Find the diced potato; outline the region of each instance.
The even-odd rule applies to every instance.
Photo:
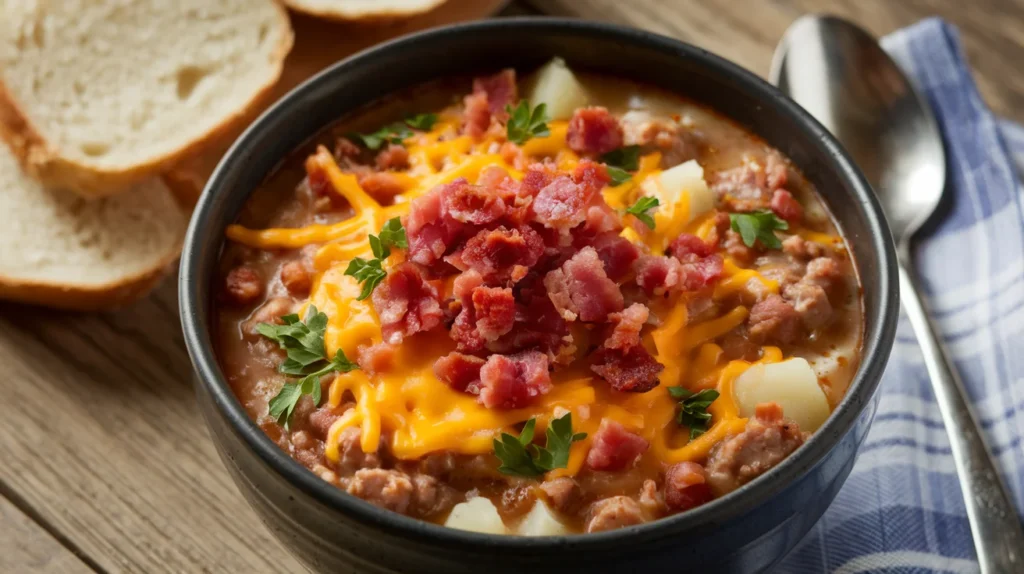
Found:
[[[485,497],[477,497],[455,505],[445,523],[447,527],[482,533],[495,534],[507,534],[507,530],[494,504]]]
[[[524,536],[555,536],[568,534],[568,528],[557,519],[546,503],[538,499],[530,511],[523,520],[518,529],[518,534]]]
[[[585,89],[561,58],[555,58],[537,72],[534,86],[528,99],[533,107],[541,103],[546,104],[547,115],[553,120],[568,120],[576,109],[587,106],[589,99]]]
[[[645,179],[641,187],[644,194],[658,198],[660,206],[658,210],[670,217],[675,213],[676,205],[681,201],[686,201],[688,206],[688,217],[686,221],[678,223],[684,224],[709,211],[714,208],[714,197],[704,179],[704,170],[695,160],[691,160]]]
[[[734,382],[734,392],[741,416],[748,417],[753,415],[758,404],[773,402],[778,403],[782,408],[784,416],[796,422],[802,431],[814,431],[822,425],[829,415],[829,406],[825,395],[818,383],[817,377],[806,360],[802,358],[793,358],[778,363],[754,365],[737,377]]]

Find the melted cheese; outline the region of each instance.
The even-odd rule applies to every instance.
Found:
[[[330,386],[326,402],[333,407],[354,403],[329,429],[325,456],[337,462],[341,432],[350,427],[359,427],[361,450],[375,453],[385,440],[390,453],[398,459],[415,459],[438,450],[477,455],[492,452],[495,436],[530,418],[537,418],[537,436],[541,436],[555,413],[572,412],[575,430],[589,437],[572,445],[567,468],[550,472],[550,477],[575,475],[582,468],[594,434],[603,418],[614,419],[651,442],[651,452],[664,463],[703,459],[715,443],[744,429],[747,420],[739,416],[731,382],[752,364],[737,360],[722,364],[722,349],[711,341],[744,323],[749,309],[738,306],[715,318],[691,325],[685,295],[672,302],[659,315],[660,325],[644,335],[644,341],[664,368],[658,388],[646,393],[616,393],[579,363],[552,373],[553,390],[530,407],[513,410],[487,409],[474,396],[453,391],[433,374],[433,361],[455,348],[450,338],[424,333],[410,338],[398,348],[394,370],[371,377],[361,370],[337,375]],[[343,274],[349,260],[368,254],[367,234],[376,233],[387,219],[407,214],[410,200],[461,176],[474,183],[483,169],[496,164],[519,180],[524,175],[508,163],[491,140],[475,143],[467,136],[456,136],[455,123],[443,117],[431,132],[407,139],[411,167],[399,177],[405,191],[392,206],[383,207],[365,192],[353,175],[342,172],[327,149],[320,147],[310,160],[329,177],[333,190],[347,199],[357,215],[334,225],[312,225],[295,229],[252,230],[233,224],[226,233],[231,240],[260,249],[298,248],[310,244],[322,244],[314,258],[316,275],[309,301],[329,317],[324,343],[329,357],[339,350],[354,358],[361,346],[382,342],[380,324],[370,300],[357,301],[360,289],[355,279]],[[656,252],[663,251],[666,239],[687,231],[707,238],[715,223],[709,215],[692,220],[685,198],[655,213],[658,232],[642,236],[629,226],[621,234],[634,242],[644,242]],[[722,395],[710,407],[713,423],[707,432],[690,442],[687,430],[676,425],[677,404],[666,388],[680,385],[692,389],[717,388]],[[552,157],[561,169],[571,169],[579,159],[565,144],[566,122],[551,122],[551,136],[529,140],[522,148],[531,158]],[[603,191],[611,207],[622,210],[636,200],[641,183],[660,172],[661,154],[656,152],[641,157],[638,172],[627,182]],[[751,281],[760,281],[768,291],[778,291],[777,283],[726,259],[725,276],[713,293],[719,299],[744,288]],[[779,362],[783,357],[777,348],[764,348],[760,363]],[[402,260],[402,253],[393,253],[384,266],[389,267]],[[443,293],[451,293],[451,279],[438,283]]]

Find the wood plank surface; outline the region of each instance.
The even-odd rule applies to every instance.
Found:
[[[81,574],[93,572],[90,568],[31,518],[23,513],[10,500],[0,497],[0,572],[33,572],[41,574]]]
[[[5,414],[0,420],[0,491],[11,499],[0,499],[0,572],[302,572],[301,568],[268,533],[238,493],[216,455],[197,411],[190,381],[191,369],[179,330],[175,285],[172,276],[151,297],[126,309],[102,314],[71,314],[0,303],[0,364],[4,365]],[[693,0],[531,0],[513,5],[513,13],[540,11],[630,24],[689,40],[765,75],[775,42],[793,19],[808,11],[826,10],[852,17],[880,35],[932,14],[940,14],[959,25],[984,95],[998,112],[1024,122],[1024,75],[1016,67],[1024,58],[1024,0],[860,0],[735,0],[712,2]],[[401,24],[386,30],[322,24],[307,18],[295,18],[298,41],[279,93],[337,58],[394,33],[439,23],[435,20]],[[199,182],[220,156],[216,149],[192,160],[178,175]]]

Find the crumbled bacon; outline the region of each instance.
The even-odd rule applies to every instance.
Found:
[[[480,403],[489,408],[513,409],[528,406],[540,396],[550,391],[551,387],[547,356],[537,351],[527,351],[509,356],[497,354],[491,355],[480,370]]]
[[[486,341],[494,341],[511,330],[514,324],[516,312],[514,296],[510,288],[481,287],[474,289],[472,297],[474,312],[476,319],[475,327],[481,338]]]
[[[391,344],[400,344],[404,337],[435,328],[441,324],[443,318],[438,291],[426,281],[420,268],[414,263],[406,262],[394,267],[372,293],[372,302],[380,321],[384,341]]]
[[[263,295],[263,286],[262,279],[258,272],[248,266],[239,266],[229,271],[225,279],[225,293],[230,302],[240,306],[254,303]]]
[[[634,303],[621,312],[609,314],[609,320],[613,326],[612,334],[604,341],[603,346],[607,348],[624,350],[640,345],[640,333],[649,316],[649,310],[644,304]]]
[[[648,441],[637,435],[627,430],[618,422],[611,419],[603,419],[595,434],[586,460],[589,467],[599,471],[621,471],[633,465],[636,460],[649,446]]]
[[[430,192],[440,194],[442,198],[442,210],[449,217],[459,222],[480,225],[488,224],[498,220],[505,214],[506,206],[502,198],[498,196],[494,189],[477,185],[472,185],[464,178],[459,178],[448,184],[442,184],[438,190]]]
[[[502,121],[507,117],[504,106],[513,104],[517,99],[516,70],[509,68],[490,76],[475,78],[473,82],[473,92],[486,94],[489,112],[493,116]]]
[[[671,254],[682,261],[689,255],[693,255],[701,258],[710,256],[715,253],[715,245],[705,241],[695,235],[684,233],[675,238],[670,244],[668,250]]]
[[[409,152],[404,146],[395,144],[390,144],[378,153],[375,159],[375,164],[379,170],[400,170],[409,168]]]
[[[549,228],[570,229],[584,222],[587,217],[587,208],[593,199],[609,181],[607,170],[601,165],[588,160],[580,162],[571,176],[562,174],[556,176],[540,189],[535,198],[532,206],[536,221]],[[523,187],[532,186],[542,181],[541,176],[533,176],[534,180],[524,183]]]
[[[657,362],[643,346],[633,346],[626,350],[604,348],[595,353],[595,360],[590,369],[610,384],[614,390],[626,392],[646,392],[656,387],[659,383],[657,376],[664,368],[661,364]]]
[[[550,184],[554,179],[554,174],[543,164],[534,164],[529,167],[522,180],[521,185],[521,195],[533,198],[537,196],[541,190]]]
[[[434,361],[434,372],[436,376],[454,390],[461,392],[469,392],[475,394],[479,392],[480,372],[485,361],[478,357],[457,352],[452,352]]]
[[[395,347],[389,344],[383,342],[370,345],[361,346],[357,349],[356,362],[362,370],[371,374],[386,372],[392,368],[396,351]]]
[[[699,290],[711,284],[720,278],[724,269],[724,263],[720,255],[715,254],[705,257],[699,257],[690,253],[682,263],[674,257],[660,256],[642,256],[633,265],[637,276],[637,284],[644,289],[647,294],[652,296],[665,294],[675,290],[692,291]]]
[[[531,228],[526,226],[510,229],[503,226],[494,229],[481,231],[466,242],[465,246],[457,258],[451,258],[449,262],[461,269],[472,269],[480,273],[487,282],[502,283],[510,280],[520,267],[527,269],[537,264],[544,251],[543,239]]]
[[[713,497],[704,468],[694,462],[685,461],[675,464],[668,468],[665,478],[664,497],[666,507],[675,512],[681,512],[700,505],[710,501]]]
[[[464,97],[464,104],[463,131],[473,139],[480,139],[490,126],[491,116],[487,94],[483,92],[474,92]]]
[[[606,274],[604,267],[594,248],[589,246],[582,249],[574,255],[559,268],[551,271],[545,276],[544,284],[555,307],[566,320],[579,320],[587,322],[603,322],[609,314],[623,309],[624,299],[618,287]]]
[[[566,138],[569,148],[578,153],[593,155],[601,155],[622,147],[623,139],[623,131],[617,119],[604,107],[589,107],[577,109],[569,121]]]
[[[351,160],[358,159],[362,152],[361,148],[349,139],[340,136],[336,141],[333,153],[334,157],[339,160],[349,159]]]
[[[801,219],[803,214],[803,208],[790,192],[784,189],[776,189],[774,192],[770,201],[770,208],[776,215],[792,224],[798,223]]]
[[[607,232],[599,235],[593,240],[592,244],[603,264],[607,276],[614,281],[620,281],[630,273],[633,264],[640,256],[640,250],[634,243],[622,237],[616,232]]]
[[[390,204],[394,197],[405,191],[401,181],[393,174],[386,172],[372,172],[359,178],[359,184],[364,191],[380,203],[385,204]]]

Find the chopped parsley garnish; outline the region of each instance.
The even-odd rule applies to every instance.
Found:
[[[636,145],[622,147],[602,155],[600,160],[610,167],[616,167],[628,171],[636,171],[639,167],[640,146]]]
[[[740,234],[742,240],[745,245],[752,248],[758,239],[766,249],[781,249],[781,242],[774,232],[776,230],[787,230],[789,226],[788,222],[776,216],[773,212],[766,210],[761,210],[748,213],[730,213],[731,228]]]
[[[408,117],[404,120],[407,125],[412,128],[424,131],[428,131],[431,129],[438,119],[437,114],[431,113],[426,113],[422,114],[419,114]]]
[[[493,441],[495,454],[502,463],[498,469],[502,474],[531,478],[536,477],[554,469],[567,467],[570,447],[572,443],[586,438],[586,433],[573,433],[572,426],[571,413],[567,413],[561,417],[552,420],[546,432],[546,444],[543,448],[533,444],[534,430],[537,419],[531,418],[526,422],[519,437],[502,432],[501,438]]]
[[[613,187],[620,185],[628,181],[632,178],[632,174],[625,170],[614,166],[609,165],[605,167],[610,178],[610,182]]]
[[[625,211],[633,215],[651,229],[655,229],[655,222],[652,215],[647,212],[659,206],[660,202],[657,198],[649,196],[642,196],[630,207]]]
[[[328,319],[326,314],[318,311],[315,306],[310,305],[304,323],[296,313],[281,317],[283,324],[260,323],[256,328],[258,333],[277,342],[286,352],[286,359],[279,365],[278,372],[295,377],[302,377],[298,381],[285,383],[279,393],[269,401],[269,413],[280,424],[287,427],[298,402],[303,395],[309,395],[318,407],[321,401],[321,390],[320,377],[332,372],[349,372],[359,368],[356,364],[348,360],[342,350],[338,350],[333,359],[327,359],[324,340]]]
[[[506,130],[508,140],[520,145],[534,137],[545,137],[550,135],[550,131],[546,122],[550,119],[546,115],[546,104],[541,103],[531,110],[529,102],[522,99],[514,110],[510,105],[506,105],[505,110],[509,115]]]
[[[386,222],[378,236],[369,235],[369,243],[375,259],[367,260],[359,257],[353,258],[345,271],[345,275],[353,276],[363,287],[357,300],[365,300],[386,276],[386,272],[382,267],[382,262],[391,254],[391,246],[403,249],[408,248],[406,233],[399,218],[395,217]]]
[[[707,431],[712,415],[706,410],[720,395],[718,391],[713,389],[705,389],[695,393],[682,387],[668,387],[670,396],[679,401],[679,410],[677,421],[680,426],[687,426],[690,430],[690,440],[695,439]]]
[[[410,137],[414,134],[404,122],[395,122],[385,126],[374,132],[367,134],[352,133],[348,134],[350,138],[361,142],[363,146],[371,150],[378,150],[386,143],[401,145],[406,138]]]

